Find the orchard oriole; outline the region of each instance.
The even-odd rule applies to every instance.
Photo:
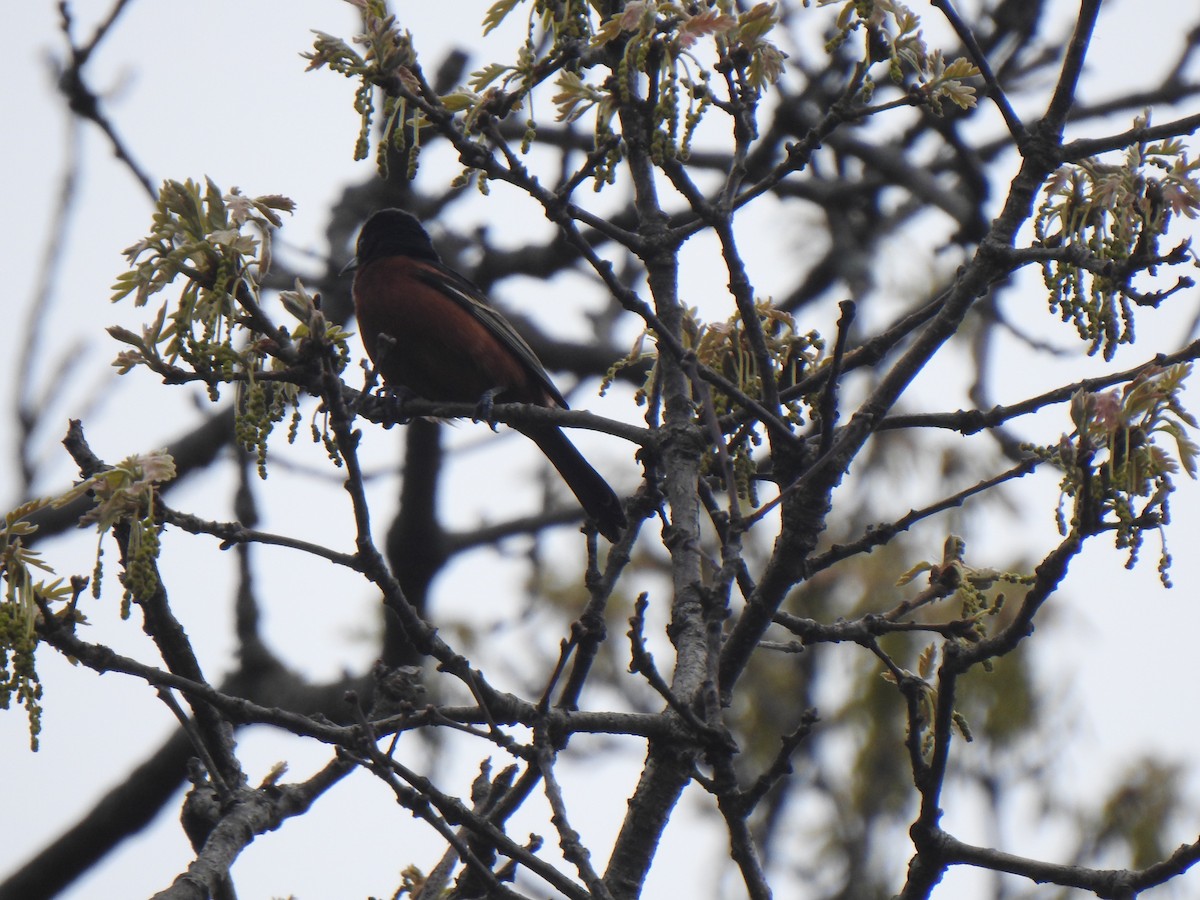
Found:
[[[387,386],[402,388],[430,401],[478,402],[484,418],[493,399],[567,410],[567,404],[531,348],[474,284],[442,263],[426,231],[413,215],[398,209],[384,209],[373,214],[363,225],[349,269],[356,269],[353,291],[357,318],[365,349]],[[513,426],[535,442],[563,478],[601,534],[614,541],[626,523],[618,497],[556,425],[524,424]]]

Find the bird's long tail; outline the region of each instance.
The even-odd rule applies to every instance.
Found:
[[[534,441],[560,474],[600,533],[610,541],[615,541],[626,524],[626,520],[619,499],[607,483],[586,460],[560,429],[554,426],[532,426],[519,429]]]

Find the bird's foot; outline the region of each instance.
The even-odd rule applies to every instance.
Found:
[[[389,428],[395,424],[407,425],[412,417],[406,413],[405,405],[417,395],[405,386],[395,387],[384,385],[377,393],[383,404],[383,410],[386,419],[384,428]]]
[[[497,387],[488,390],[480,397],[476,405],[475,415],[471,418],[473,422],[485,421],[493,431],[498,431],[497,424],[493,417],[495,397],[503,391],[503,387]]]

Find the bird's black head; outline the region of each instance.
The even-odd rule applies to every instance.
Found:
[[[390,256],[405,256],[437,262],[441,260],[434,249],[429,236],[416,217],[400,209],[390,208],[378,211],[369,217],[361,229],[356,246],[356,256],[346,268],[350,269],[363,267],[373,261]]]

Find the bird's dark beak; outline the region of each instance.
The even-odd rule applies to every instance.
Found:
[[[339,271],[339,277],[357,269],[359,262],[357,257],[352,257],[348,263]]]

